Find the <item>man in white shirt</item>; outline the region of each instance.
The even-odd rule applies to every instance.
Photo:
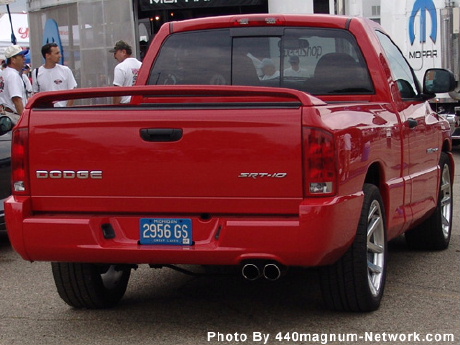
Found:
[[[28,51],[23,49],[17,45],[13,45],[6,48],[5,53],[7,67],[2,72],[0,83],[0,102],[3,109],[2,111],[12,119],[15,124],[17,122],[24,109],[27,99],[27,93],[23,78],[22,77],[22,71],[25,65],[25,56]]]
[[[307,78],[309,75],[308,71],[300,66],[300,61],[298,56],[294,55],[289,57],[289,62],[291,65],[291,67],[284,70],[284,76],[287,77],[292,77]]]
[[[22,72],[22,76],[26,89],[28,99],[32,94],[33,92],[31,80],[29,77],[30,73],[30,66],[27,64],[26,64]]]
[[[132,56],[132,49],[130,45],[123,41],[118,41],[113,48],[109,52],[114,54],[114,58],[120,63],[114,68],[114,77],[113,86],[130,86],[134,85],[137,79],[138,73],[142,63],[138,60]],[[116,104],[125,103],[129,103],[131,99],[131,96],[125,96],[121,97],[114,97],[113,103]]]
[[[33,92],[68,90],[73,89],[77,87],[77,83],[71,70],[66,66],[58,64],[62,57],[59,46],[55,43],[48,43],[42,47],[41,52],[45,60],[45,64],[34,70],[32,74],[32,84]],[[73,106],[73,100],[57,102],[53,106],[58,107]]]

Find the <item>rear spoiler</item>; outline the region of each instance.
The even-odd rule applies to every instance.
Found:
[[[100,98],[111,98],[117,96],[133,96],[130,105],[138,106],[145,104],[160,103],[164,102],[173,103],[220,103],[224,102],[229,103],[233,102],[241,104],[258,102],[259,103],[269,102],[284,103],[296,103],[300,106],[314,106],[325,105],[325,103],[317,98],[301,91],[283,88],[252,87],[244,86],[234,86],[184,85],[164,86],[151,85],[147,86],[117,87],[86,88],[62,91],[46,92],[42,92],[33,96],[26,105],[26,109],[47,108],[52,108],[55,102],[69,100],[76,100]],[[74,107],[88,107],[83,105]]]

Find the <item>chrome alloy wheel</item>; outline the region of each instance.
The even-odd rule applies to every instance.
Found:
[[[384,221],[382,217],[382,211],[378,201],[374,200],[371,205],[368,216],[367,239],[367,254],[368,262],[367,260],[368,272],[368,281],[370,290],[373,296],[377,296],[379,294],[382,283],[385,261],[385,257],[386,253],[385,248],[385,232]]]
[[[452,188],[450,172],[449,166],[446,164],[443,168],[441,179],[441,185],[440,190],[441,196],[441,200],[440,204],[441,208],[441,220],[442,232],[445,239],[449,237],[451,226],[450,222],[452,218],[451,214],[452,210],[451,204],[452,202]]]

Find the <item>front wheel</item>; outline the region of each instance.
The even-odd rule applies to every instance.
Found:
[[[379,189],[373,184],[365,184],[363,189],[364,193],[364,200],[355,240],[350,248],[339,261],[332,265],[320,268],[321,287],[324,301],[330,309],[341,311],[362,312],[370,312],[378,309],[383,295],[386,277],[387,255],[386,224],[384,206]]]
[[[123,265],[94,264],[82,263],[58,263],[52,262],[52,269],[53,275],[58,292],[61,298],[72,307],[94,309],[109,308],[115,306],[125,294],[131,271],[131,267]]]
[[[448,248],[450,242],[452,226],[453,208],[452,189],[453,191],[452,180],[452,169],[448,155],[442,152],[439,165],[441,173],[439,186],[437,206],[433,214],[419,226],[405,233],[406,242],[410,248],[416,249],[437,250],[443,250]]]

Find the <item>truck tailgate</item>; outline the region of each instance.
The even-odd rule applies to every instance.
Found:
[[[303,194],[302,164],[301,107],[299,103],[284,104],[280,103],[242,105],[222,102],[213,104],[191,104],[171,105],[147,104],[135,107],[108,107],[96,110],[90,107],[67,109],[33,109],[29,121],[30,175],[30,182],[34,211],[91,212],[160,213],[237,213],[270,214],[274,209],[278,213],[298,213],[298,206]]]

